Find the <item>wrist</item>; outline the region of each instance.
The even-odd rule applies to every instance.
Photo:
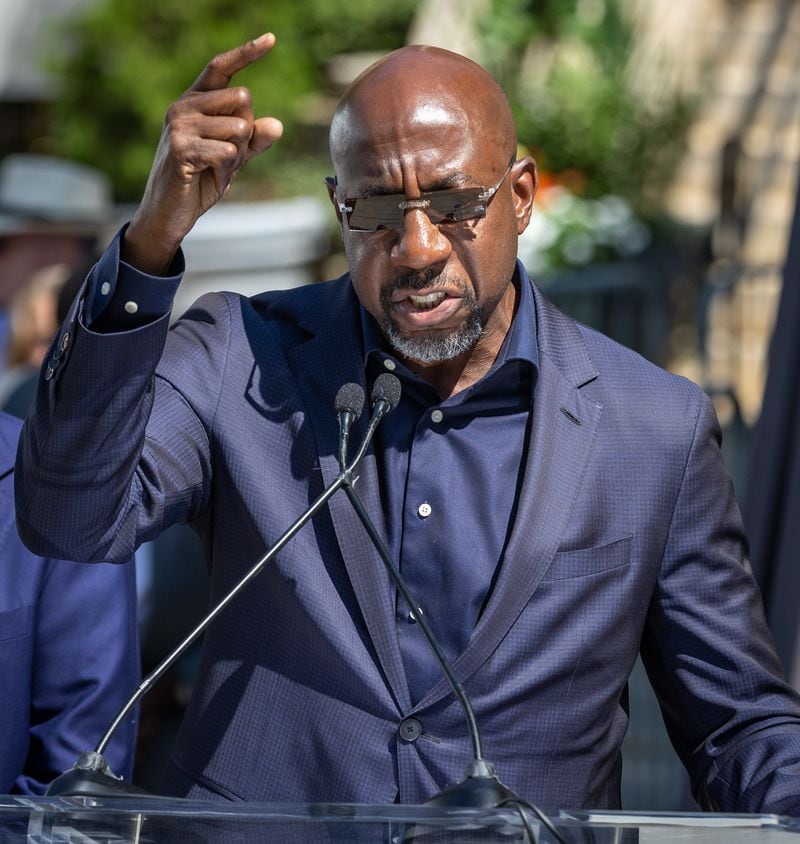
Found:
[[[162,276],[167,275],[170,266],[180,246],[180,240],[173,241],[164,237],[163,231],[155,232],[135,215],[125,232],[121,245],[120,257],[125,262],[141,272],[149,275]]]

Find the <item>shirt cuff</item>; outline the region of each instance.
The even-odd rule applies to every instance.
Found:
[[[112,333],[136,329],[156,321],[171,311],[175,295],[184,273],[185,263],[182,251],[178,251],[165,276],[154,276],[140,271],[120,259],[120,247],[127,225],[118,233],[89,275],[83,312],[83,320],[85,327],[96,333]]]

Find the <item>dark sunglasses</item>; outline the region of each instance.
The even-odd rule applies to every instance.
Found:
[[[434,224],[453,223],[485,217],[489,202],[499,189],[511,169],[515,160],[513,155],[506,170],[495,186],[488,188],[478,186],[458,189],[433,191],[420,194],[419,198],[409,199],[402,194],[376,195],[340,200],[336,194],[336,182],[334,177],[325,178],[326,183],[331,189],[340,212],[347,220],[350,231],[372,232],[382,229],[396,229],[401,228],[405,212],[414,209],[422,209]]]

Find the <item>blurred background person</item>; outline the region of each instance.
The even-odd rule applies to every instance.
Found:
[[[55,158],[35,155],[12,155],[0,162],[0,349],[0,410],[24,419],[36,388],[41,362],[93,262],[98,235],[116,219],[108,179],[96,169]],[[208,581],[199,542],[188,527],[176,526],[153,543],[147,543],[138,549],[123,586],[116,582],[117,600],[124,598],[132,581],[138,597],[132,611],[138,617],[142,670],[148,673],[189,631],[205,611]],[[199,656],[199,642],[173,667],[143,703],[136,780],[155,790],[189,697]],[[64,578],[77,570],[78,586],[90,576],[78,564],[64,569]],[[82,750],[94,745],[108,724],[104,724]],[[123,685],[125,696],[131,692],[134,684]],[[65,760],[65,768],[74,762],[74,758]]]
[[[57,312],[60,292],[69,276],[69,266],[65,264],[56,264],[44,268],[35,274],[29,283],[15,294],[9,309],[9,332],[6,356],[6,371],[0,378],[0,409],[20,418],[24,418],[32,399],[39,367],[60,323]]]
[[[72,270],[67,264],[55,264],[38,271],[26,286],[19,290],[12,300],[9,312],[9,331],[6,355],[6,370],[0,377],[0,409],[23,420],[32,400],[41,363],[58,327],[67,315],[70,306],[93,262],[93,260]]]
[[[46,268],[34,275],[29,284],[18,292],[11,303],[10,314],[10,337],[7,352],[7,365],[9,369],[23,367],[40,365],[58,326],[56,312],[59,290],[68,277],[69,269],[66,264],[57,264]]]
[[[51,781],[72,766],[81,752],[94,748],[136,686],[140,672],[137,635],[135,573],[132,565],[84,564],[36,557],[23,546],[15,530],[13,468],[20,421],[0,412],[0,713],[0,793],[43,794]],[[124,722],[108,746],[107,757],[115,774],[130,776],[133,766],[136,723],[135,713]]]
[[[0,707],[5,715],[0,731],[0,788],[1,792],[42,794],[53,779],[73,765],[79,754],[94,747],[136,686],[140,673],[137,621],[136,571],[133,565],[86,566],[80,563],[38,558],[26,550],[18,538],[14,522],[13,467],[19,422],[3,412],[0,416],[0,679]],[[98,235],[113,213],[109,181],[99,171],[61,159],[32,155],[12,155],[0,163],[0,409],[24,418],[35,390],[35,374],[89,266]],[[109,747],[109,760],[116,774],[129,775],[133,768],[137,724],[135,714],[124,723]]]
[[[50,313],[45,288],[55,288],[66,279],[72,270],[85,266],[93,253],[100,233],[115,220],[109,178],[94,168],[60,158],[30,154],[13,154],[0,161],[0,351],[7,349],[10,329],[10,307],[19,296],[20,321],[28,323],[18,330],[19,343],[25,344],[36,332],[42,336],[51,327],[55,317]],[[26,299],[25,291],[40,271],[52,267],[49,280],[39,279],[40,291]],[[19,364],[24,363],[19,357],[25,353],[19,348],[10,353]],[[4,369],[8,354],[0,354]]]

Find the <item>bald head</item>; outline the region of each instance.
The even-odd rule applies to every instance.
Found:
[[[331,156],[338,175],[346,157],[370,152],[390,143],[400,135],[409,136],[419,127],[434,128],[438,125],[461,127],[465,138],[479,139],[482,145],[497,148],[501,159],[506,160],[516,147],[516,133],[510,106],[501,88],[486,70],[463,56],[443,49],[416,45],[402,48],[379,60],[360,75],[343,94],[331,124],[330,145]]]

